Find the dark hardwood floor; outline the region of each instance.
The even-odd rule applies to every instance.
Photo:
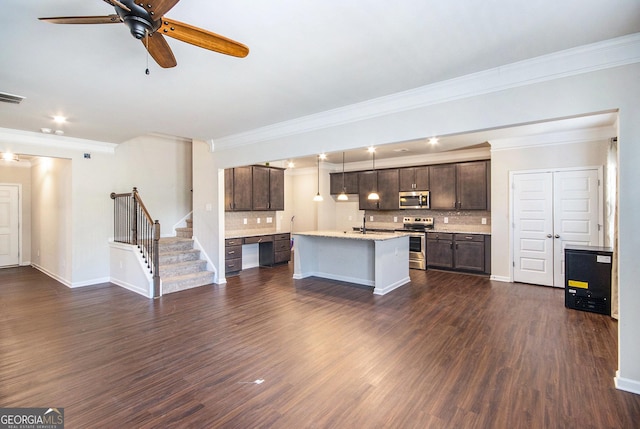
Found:
[[[370,289],[319,279],[292,280],[292,265],[266,269],[251,269],[228,279],[227,287],[207,286],[173,294],[152,301],[111,284],[69,289],[30,267],[0,269],[0,407],[65,407],[66,428],[567,428],[637,428],[640,423],[640,396],[614,389],[613,381],[617,364],[617,323],[607,316],[565,309],[562,290],[527,285],[492,282],[483,277],[430,271],[411,271],[412,282],[383,297],[373,296]]]

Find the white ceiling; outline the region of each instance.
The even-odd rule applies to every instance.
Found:
[[[0,23],[0,91],[27,97],[20,105],[0,103],[0,127],[36,132],[44,127],[63,130],[66,136],[115,143],[150,133],[202,139],[215,139],[348,105],[561,50],[629,34],[640,32],[640,0],[524,0],[467,0],[463,2],[426,0],[296,1],[291,0],[253,1],[180,1],[166,16],[228,36],[249,46],[250,54],[243,59],[218,54],[168,38],[179,66],[163,70],[148,57],[141,43],[133,38],[123,24],[103,25],[56,25],[40,21],[37,17],[112,14],[114,9],[102,0],[4,0]],[[487,140],[485,134],[469,138],[461,145],[474,145]],[[51,122],[54,115],[65,115],[69,121],[60,127]],[[148,60],[151,73],[145,75]]]

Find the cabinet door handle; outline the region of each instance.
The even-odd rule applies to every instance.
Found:
[[[235,254],[235,251],[229,251],[228,254],[231,254],[229,255],[234,254]]]

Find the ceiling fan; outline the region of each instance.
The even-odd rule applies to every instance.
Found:
[[[137,39],[141,40],[151,56],[161,67],[166,68],[175,67],[177,63],[170,47],[163,35],[165,35],[196,46],[224,54],[242,58],[247,56],[249,52],[248,47],[238,42],[209,31],[164,17],[164,14],[177,4],[179,0],[106,0],[102,0],[114,7],[116,14],[101,16],[51,17],[38,19],[48,22],[58,24],[100,24],[123,23],[129,28],[132,35]]]

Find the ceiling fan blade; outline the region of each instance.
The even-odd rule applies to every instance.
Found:
[[[120,16],[116,14],[111,15],[103,16],[87,16],[65,17],[55,17],[37,18],[40,20],[56,24],[103,24],[118,23],[122,22]]]
[[[163,68],[170,68],[176,66],[177,63],[172,51],[165,38],[159,33],[155,33],[141,39],[141,40],[154,60]]]
[[[209,31],[183,23],[163,17],[161,25],[157,32],[190,44],[217,52],[237,57],[246,57],[249,52],[249,48],[243,44]]]
[[[155,20],[163,16],[178,3],[179,0],[146,0],[144,3],[144,7],[150,12]]]
[[[131,12],[131,9],[118,0],[103,0],[107,3],[115,7],[119,7],[124,10],[128,12]]]

